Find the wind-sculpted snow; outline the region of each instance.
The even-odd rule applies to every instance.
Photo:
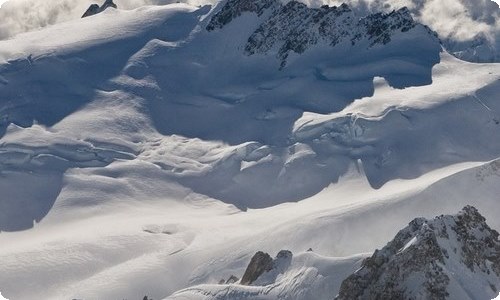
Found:
[[[405,10],[354,19],[346,29],[367,34],[352,45],[350,37],[332,47],[327,38],[350,13],[338,7],[312,9],[296,4],[267,6],[266,2],[235,2],[227,18],[215,18],[225,3],[211,8],[178,4],[127,11],[109,10],[90,18],[59,24],[37,32],[27,33],[0,43],[0,188],[6,197],[0,197],[0,288],[11,299],[140,299],[147,295],[157,300],[194,285],[205,284],[221,298],[224,290],[240,295],[240,289],[212,284],[242,274],[255,251],[274,253],[286,248],[295,253],[287,277],[277,276],[269,288],[245,287],[245,295],[267,295],[269,299],[291,290],[291,297],[333,298],[343,278],[337,277],[352,273],[362,258],[326,259],[368,252],[382,245],[418,213],[427,216],[453,211],[470,202],[490,216],[500,213],[495,198],[500,192],[494,160],[500,157],[498,101],[500,70],[497,64],[466,64],[443,51],[433,32],[411,20]],[[308,18],[296,32],[267,22],[273,18],[294,26],[299,21],[291,14],[278,13],[291,6]],[[261,27],[270,32],[251,56],[245,50],[251,36]],[[278,55],[281,45],[303,39],[304,52],[289,50],[284,68]],[[207,26],[216,19],[218,25],[208,32]],[[324,35],[316,29],[326,20]],[[318,24],[311,16],[323,16]]]
[[[74,139],[57,132],[51,132],[37,125],[24,129],[11,124],[0,144],[0,168],[3,173],[3,177],[0,181],[4,196],[0,198],[0,231],[10,231],[25,230],[33,227],[35,221],[39,223],[51,209],[62,188],[63,173],[70,168],[83,168],[104,167],[116,160],[130,160],[136,158],[133,149],[127,149],[122,146],[114,146],[107,144],[96,146],[89,142]]]
[[[262,207],[309,197],[340,178],[352,163],[360,158],[371,185],[378,187],[395,178],[413,178],[435,168],[466,160],[487,160],[497,157],[495,142],[482,151],[474,152],[464,136],[451,136],[440,145],[442,139],[425,133],[432,126],[439,126],[441,112],[426,116],[421,130],[410,130],[413,125],[391,107],[381,122],[363,121],[363,116],[339,114],[335,121],[344,130],[329,132],[328,123],[320,135],[304,137],[307,126],[295,131],[294,125],[305,112],[326,113],[341,111],[355,99],[371,96],[375,90],[373,78],[382,75],[391,86],[399,88],[432,83],[432,68],[439,60],[440,46],[435,36],[425,27],[414,22],[405,9],[387,15],[377,14],[356,21],[348,7],[310,9],[296,2],[283,5],[268,1],[256,3],[230,1],[204,18],[201,24],[223,24],[208,32],[196,26],[200,17],[208,12],[205,8],[194,11],[180,4],[173,10],[158,8],[133,12],[109,12],[81,23],[88,27],[82,34],[89,48],[65,46],[48,56],[41,54],[56,46],[57,40],[42,41],[38,47],[21,43],[21,49],[35,53],[3,64],[4,87],[0,92],[4,101],[4,129],[10,122],[29,127],[35,120],[42,125],[83,129],[83,139],[104,140],[104,136],[121,132],[122,138],[138,140],[148,146],[137,158],[156,164],[171,178],[199,192],[241,207]],[[255,49],[263,52],[248,56],[248,44],[259,30],[269,30],[265,41],[288,44],[299,32],[302,40],[331,37],[336,28],[344,28],[347,44],[331,40],[326,44],[305,42],[303,53],[288,54],[288,65],[280,71],[281,61],[265,54],[265,43]],[[453,156],[442,151],[443,146],[456,143],[465,151]],[[497,129],[493,124],[488,132],[471,123],[462,126],[483,132],[484,140]],[[72,24],[64,24],[42,34],[67,32]],[[305,16],[310,21],[294,26],[273,27],[286,22],[295,23]],[[430,139],[421,148],[409,146],[420,139]],[[144,137],[152,131],[175,138]],[[4,42],[7,56],[14,57],[11,43]],[[89,125],[83,121],[85,117],[95,118],[96,114],[103,117]],[[478,102],[466,97],[467,105],[484,109]],[[95,26],[110,28],[108,33],[91,32]],[[442,109],[453,111],[462,105],[455,102]],[[186,151],[176,154],[178,143],[185,143]],[[40,41],[39,34],[26,35],[27,40]],[[127,29],[120,35],[110,34],[124,25]],[[425,163],[425,154],[438,158]],[[464,122],[464,118],[454,118],[451,122]],[[115,22],[107,16],[118,14]],[[169,153],[165,155],[147,156],[153,153]],[[53,69],[49,77],[43,70]],[[494,97],[491,91],[485,99]],[[351,128],[354,119],[358,125]],[[192,161],[181,164],[177,161]],[[140,22],[147,17],[147,23]]]

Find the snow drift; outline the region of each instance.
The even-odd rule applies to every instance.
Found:
[[[492,228],[500,229],[498,204],[499,112],[500,64],[466,63],[443,51],[436,35],[406,12],[380,13],[335,24],[338,8],[314,8],[261,0],[273,4],[260,12],[235,1],[201,7],[179,4],[143,7],[132,10],[109,10],[92,17],[67,21],[0,42],[0,186],[5,197],[0,197],[0,288],[10,299],[123,298],[164,298],[182,289],[201,284],[213,284],[243,272],[255,251],[274,253],[286,248],[294,253],[290,271],[311,284],[312,289],[293,288],[294,281],[278,282],[277,290],[295,295],[331,294],[372,249],[381,247],[418,214],[429,218],[442,213],[454,213],[468,203],[483,211]],[[207,26],[227,3],[232,21],[207,31]],[[335,45],[319,29],[323,23],[346,31]],[[298,26],[291,33],[269,21],[284,19]],[[287,17],[292,9],[309,22]],[[246,51],[251,35],[260,43]],[[246,287],[247,293],[253,293],[256,287]]]

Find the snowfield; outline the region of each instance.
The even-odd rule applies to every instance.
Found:
[[[219,30],[207,31],[205,26],[223,3],[214,7],[180,4],[145,6],[132,11],[112,10],[88,18],[66,22],[0,42],[0,266],[0,290],[10,299],[141,299],[146,295],[155,299],[325,299],[334,298],[343,280],[357,269],[365,257],[384,245],[416,216],[430,217],[459,211],[466,203],[477,207],[493,229],[500,230],[500,63],[479,64],[461,61],[444,51],[435,36],[418,26],[404,33],[396,32],[389,43],[370,47],[367,39],[356,48],[345,42],[333,48],[320,42],[301,54],[291,53],[282,70],[274,48],[266,53],[246,55],[243,50],[248,38],[266,17],[246,12]],[[232,275],[241,278],[252,255],[260,250],[274,255],[284,248],[295,254],[290,267],[266,286],[217,285]]]

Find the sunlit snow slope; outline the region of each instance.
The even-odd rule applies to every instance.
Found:
[[[144,7],[131,11],[109,10],[89,18],[59,24],[40,31],[22,34],[11,40],[0,41],[0,290],[9,299],[142,299],[145,294],[157,300],[198,284],[206,284],[176,293],[173,299],[197,298],[209,289],[219,294],[219,287],[211,285],[234,274],[241,276],[251,256],[259,249],[273,254],[284,248],[293,251],[296,259],[290,272],[268,289],[251,289],[246,296],[275,298],[277,292],[294,299],[333,299],[342,281],[358,267],[364,255],[383,245],[414,217],[454,213],[469,203],[479,208],[493,228],[500,229],[499,179],[500,173],[500,64],[476,64],[463,62],[443,51],[436,36],[427,28],[410,20],[404,11],[377,17],[387,23],[389,41],[374,42],[367,19],[328,24],[342,27],[347,33],[335,44],[323,38],[312,15],[330,17],[336,14],[293,7],[312,20],[288,35],[279,35],[266,21],[283,18],[290,8],[272,3],[261,10],[244,9],[225,25],[207,31],[209,23],[223,7],[224,1],[216,7],[194,7],[182,4]],[[260,51],[245,51],[250,35],[270,30]],[[283,65],[282,48],[290,43],[307,47],[291,47]],[[401,20],[408,27],[397,27]]]

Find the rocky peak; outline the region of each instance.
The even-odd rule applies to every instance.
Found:
[[[100,6],[97,4],[91,4],[89,8],[87,10],[82,16],[82,18],[88,17],[102,12],[108,8],[111,7],[116,9],[117,7],[117,5],[112,1],[114,0],[105,0],[104,4],[101,6]]]
[[[259,17],[267,9],[278,6],[279,4],[279,0],[227,0],[220,10],[213,16],[206,28],[209,31],[222,28],[223,27],[234,19],[240,16],[245,12],[256,13]]]
[[[291,262],[292,256],[293,256],[291,252],[287,250],[281,250],[277,255],[275,259],[272,259],[270,255],[259,250],[252,258],[242,278],[240,283],[243,285],[250,285],[255,283],[259,280],[259,284],[264,285],[268,284],[274,281],[278,274],[285,272]]]
[[[287,63],[287,59],[291,53],[301,54],[313,46],[321,44],[333,47],[345,42],[346,47],[351,47],[367,39],[369,47],[379,44],[386,44],[390,42],[393,35],[400,33],[405,33],[417,26],[421,26],[427,29],[430,33],[430,38],[439,43],[437,37],[426,27],[414,21],[409,11],[406,7],[387,14],[377,13],[361,18],[357,17],[350,7],[345,3],[337,7],[325,5],[318,8],[312,8],[298,1],[291,1],[285,4],[275,0],[259,0],[255,1],[239,0],[229,0],[212,18],[207,27],[209,31],[222,28],[244,12],[252,12],[261,15],[268,9],[269,14],[254,32],[250,35],[244,49],[246,55],[265,54],[276,51],[276,56],[280,60],[282,69]]]
[[[500,243],[497,232],[489,227],[477,209],[471,206],[467,206],[456,215],[443,215],[431,220],[420,218],[414,220],[382,249],[377,251],[363,262],[362,267],[342,283],[337,299],[453,299],[470,299],[470,295],[475,295],[475,299],[491,299],[498,293],[500,286]],[[456,282],[461,283],[461,289],[454,288]]]
[[[410,12],[406,6],[396,11],[392,11],[390,14],[377,13],[369,15],[359,21],[359,25],[361,25],[371,41],[372,41],[372,45],[377,43],[382,44],[386,44],[391,41],[391,36],[394,31],[407,32],[418,24],[413,19]]]

